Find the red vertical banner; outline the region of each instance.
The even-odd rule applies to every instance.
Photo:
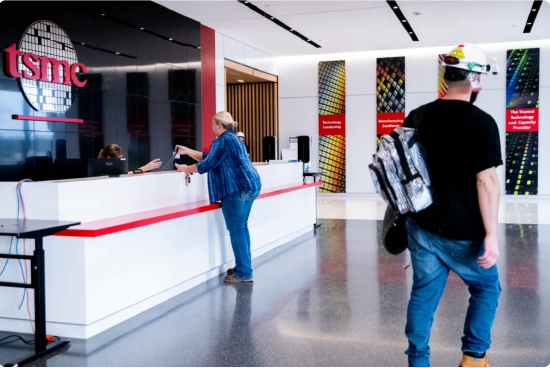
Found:
[[[403,125],[405,118],[405,57],[391,57],[387,58],[377,58],[377,144],[380,144],[380,137],[393,131],[394,129]]]
[[[323,173],[321,179],[323,183],[320,189],[321,192],[332,193],[345,193],[346,189],[345,182],[346,168],[345,153],[346,155],[345,116],[345,61],[333,61],[319,62],[318,77],[318,93],[319,103],[318,107],[319,121],[319,169]]]
[[[507,51],[506,82],[506,195],[538,195],[538,163],[539,99],[539,78],[540,48],[531,49],[515,49]]]

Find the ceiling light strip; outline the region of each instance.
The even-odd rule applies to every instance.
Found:
[[[529,10],[529,14],[528,17],[523,33],[530,33],[534,25],[537,16],[540,10],[540,8],[542,4],[542,0],[535,0]]]
[[[296,31],[294,28],[290,27],[273,16],[265,12],[253,4],[249,1],[243,0],[237,0],[239,2],[268,20],[274,23],[280,27],[286,30],[293,35],[298,37],[307,43],[317,48],[321,48],[321,46],[314,42],[309,38]]]
[[[388,4],[402,25],[405,29],[407,33],[411,38],[414,42],[419,41],[419,40],[416,34],[412,28],[410,24],[402,12],[399,5],[398,5],[396,1],[387,1]]]

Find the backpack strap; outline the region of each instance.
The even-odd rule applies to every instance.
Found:
[[[402,181],[402,184],[406,184],[420,177],[419,172],[413,175],[409,166],[408,163],[404,148],[398,133],[394,131],[389,134],[394,141],[395,146],[397,153],[399,157],[399,162],[401,166],[406,179]]]

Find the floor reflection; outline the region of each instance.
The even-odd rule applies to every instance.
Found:
[[[252,299],[253,291],[253,284],[235,284],[226,286],[235,288],[236,292],[236,297],[234,303],[234,310],[232,318],[231,326],[226,336],[217,336],[218,341],[214,348],[212,358],[206,365],[211,366],[263,366],[260,355],[256,353],[255,344],[251,334]]]
[[[74,341],[70,350],[48,360],[48,365],[59,366],[404,366],[408,363],[403,352],[408,347],[404,332],[407,305],[412,281],[412,269],[403,267],[409,264],[408,252],[391,257],[380,244],[380,221],[326,219],[315,235],[308,235],[268,253],[254,260],[255,280],[254,285],[224,285],[221,277],[209,281],[88,341]],[[501,256],[498,264],[503,290],[493,330],[491,357],[493,366],[547,366],[550,362],[550,244],[550,225],[500,225]],[[460,343],[469,294],[461,279],[451,273],[434,322],[431,340],[432,366],[456,366],[461,356]],[[8,347],[0,346],[0,358],[10,353]]]

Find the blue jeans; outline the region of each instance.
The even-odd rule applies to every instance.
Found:
[[[251,258],[251,245],[250,236],[248,228],[248,220],[254,200],[259,196],[260,189],[252,191],[246,191],[236,192],[229,194],[221,200],[222,210],[227,228],[230,234],[231,243],[235,258],[236,265],[235,276],[242,279],[248,279],[253,277]]]
[[[468,241],[450,240],[429,232],[419,227],[414,220],[408,219],[406,224],[413,271],[413,283],[410,301],[408,306],[407,323],[405,332],[409,341],[409,347],[406,351],[410,367],[428,367],[430,354],[429,341],[434,314],[444,290],[450,269],[456,274],[467,284],[471,296],[464,326],[464,335],[462,339],[462,352],[484,353],[490,346],[490,336],[501,289],[496,265],[488,269],[484,269],[477,264],[477,258],[484,253],[483,241]]]

